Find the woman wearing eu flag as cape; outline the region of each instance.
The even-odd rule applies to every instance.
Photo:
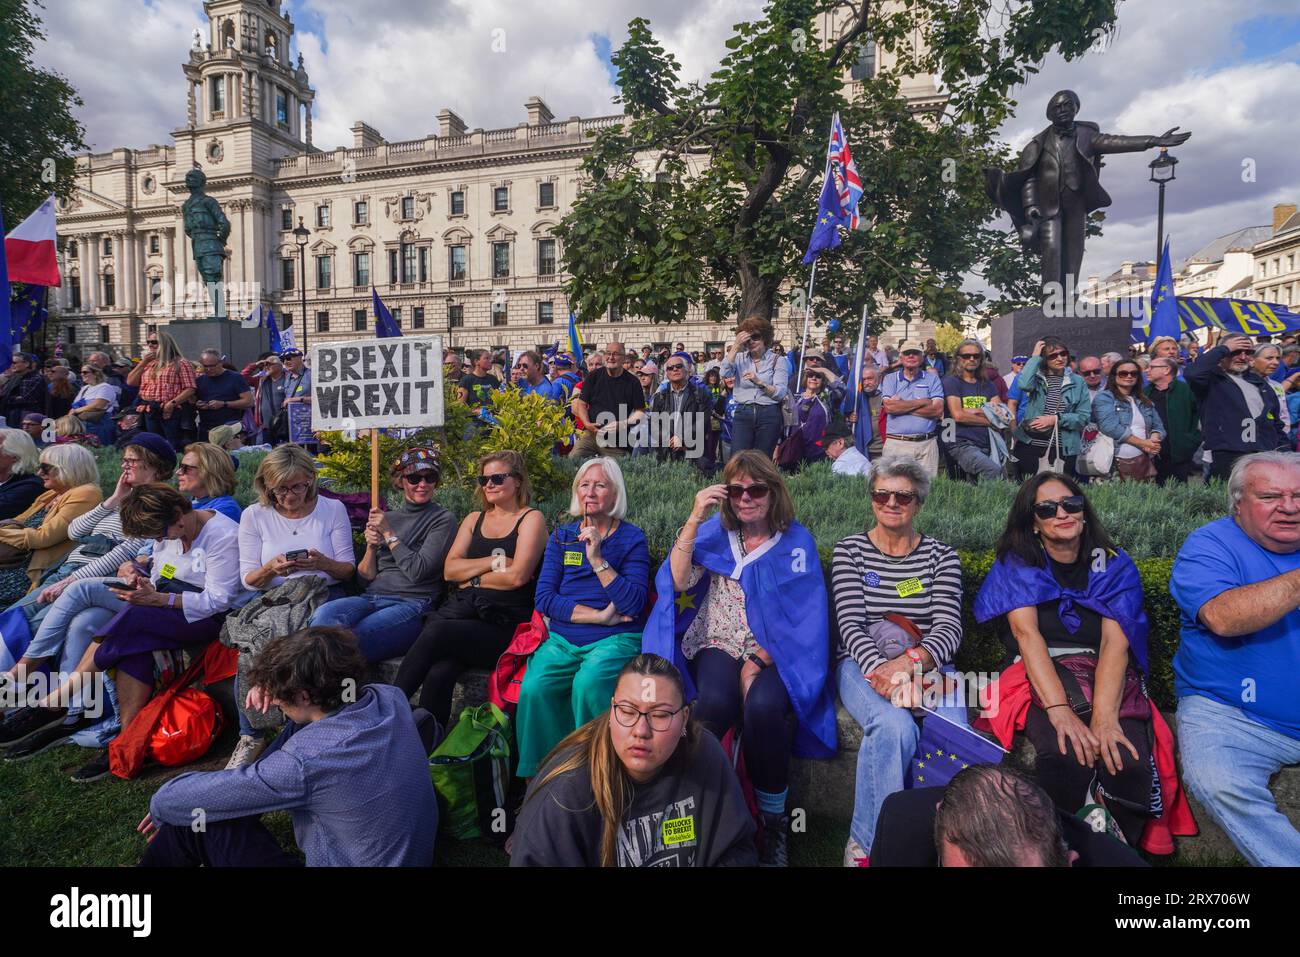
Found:
[[[738,453],[726,464],[722,483],[699,491],[692,511],[656,577],[657,601],[644,631],[643,650],[673,660],[686,679],[688,700],[698,695],[693,714],[719,739],[739,723],[742,729],[741,744],[763,824],[761,866],[784,866],[788,863],[786,798],[791,753],[818,758],[834,757],[837,741],[833,701],[827,683],[829,664],[827,593],[815,543],[808,530],[794,520],[793,500],[770,457],[752,450]],[[718,516],[707,517],[715,506],[721,507]]]

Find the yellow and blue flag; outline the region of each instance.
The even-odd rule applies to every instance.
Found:
[[[957,773],[970,766],[979,764],[994,765],[1001,763],[1007,752],[1001,747],[968,728],[954,722],[934,711],[925,708],[917,748],[909,764],[905,777],[905,788],[946,786]]]
[[[583,348],[584,344],[577,324],[576,317],[573,312],[570,312],[568,329],[570,350],[575,362],[581,367],[583,359]]]

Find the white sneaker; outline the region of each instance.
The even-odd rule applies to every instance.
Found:
[[[252,764],[262,752],[267,743],[265,739],[246,735],[241,735],[229,761],[226,766],[226,770],[232,770]]]
[[[868,866],[868,856],[859,843],[851,837],[847,841],[844,853],[843,862],[843,867],[864,867]]]

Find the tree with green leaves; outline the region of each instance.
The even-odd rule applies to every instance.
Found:
[[[613,55],[626,122],[599,134],[583,166],[583,189],[556,233],[562,242],[569,300],[580,319],[594,319],[611,307],[658,322],[680,322],[695,303],[715,322],[753,314],[769,316],[783,299],[797,298],[809,275],[800,262],[814,223],[832,115],[839,110],[864,187],[860,227],[818,260],[817,313],[855,332],[862,305],[894,300],[900,319],[918,307],[926,318],[951,324],[975,309],[992,313],[1035,301],[1035,265],[986,196],[982,168],[1005,165],[1011,154],[996,132],[1016,106],[1011,94],[1052,50],[1075,59],[1115,26],[1117,0],[863,0],[770,0],[760,21],[738,24],[716,71],[704,82],[682,82],[678,61],[658,44],[646,19],[631,20],[627,42]],[[943,104],[934,110],[912,110],[900,89],[905,76],[929,73],[943,83]],[[849,87],[848,69],[865,58],[868,41],[895,61]],[[970,274],[982,276],[994,296],[962,291]],[[887,317],[875,316],[872,328],[887,326]],[[834,27],[817,34],[832,16]]]
[[[84,105],[71,84],[59,74],[36,68],[32,59],[37,42],[44,39],[39,13],[40,0],[0,0],[0,195],[6,228],[10,229],[29,214],[52,193],[62,198],[71,198],[75,188],[75,154],[86,149],[83,126],[72,113],[74,108]]]

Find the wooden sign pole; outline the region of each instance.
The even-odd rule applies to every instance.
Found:
[[[379,430],[372,427],[370,431],[371,441],[371,505],[372,509],[380,508],[379,501],[379,477],[380,453]]]

